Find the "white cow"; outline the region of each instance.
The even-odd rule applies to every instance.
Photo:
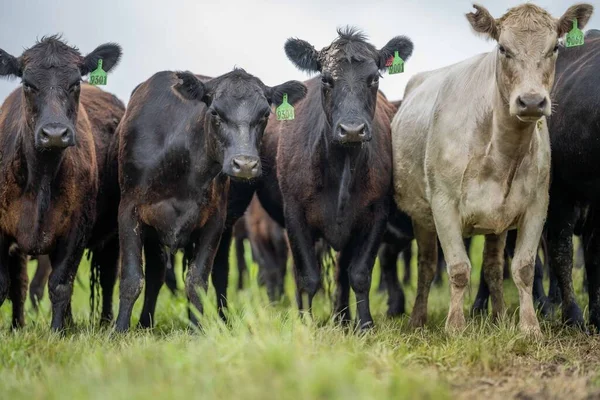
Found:
[[[463,299],[471,271],[470,261],[463,243],[463,236],[485,234],[484,274],[492,294],[492,309],[495,316],[503,315],[502,280],[503,252],[507,230],[518,228],[516,250],[511,267],[513,279],[518,289],[520,301],[520,327],[523,332],[541,334],[533,306],[532,291],[535,257],[548,206],[550,155],[549,137],[545,118],[551,114],[550,91],[553,83],[558,39],[570,31],[574,18],[582,29],[592,14],[593,6],[585,4],[574,5],[557,21],[547,11],[532,4],[524,4],[511,9],[499,19],[494,19],[485,8],[474,4],[476,12],[467,14],[467,18],[474,30],[498,42],[497,49],[448,67],[416,75],[409,82],[401,108],[392,122],[395,198],[398,206],[412,217],[419,249],[418,292],[411,319],[412,326],[422,326],[426,320],[429,289],[435,273],[438,235],[447,262],[451,291],[451,299],[446,325],[446,331],[462,330],[465,325]]]

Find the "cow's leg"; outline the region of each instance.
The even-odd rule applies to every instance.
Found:
[[[316,256],[315,247],[315,241],[304,215],[304,213],[297,205],[286,205],[284,211],[285,215],[286,227],[288,231],[288,236],[294,264],[294,271],[296,283],[296,299],[300,313],[305,310],[303,298],[303,294],[307,294],[308,300],[307,308],[310,312],[312,308],[312,301],[319,288],[321,282],[320,273]]]
[[[341,323],[345,325],[351,323],[351,317],[349,304],[350,288],[350,284],[349,271],[351,259],[351,253],[347,251],[341,251],[337,259],[336,278],[336,287],[334,309],[334,318]]]
[[[71,299],[73,288],[73,282],[76,275],[79,264],[84,251],[87,238],[80,231],[81,227],[76,222],[74,227],[68,236],[57,241],[55,248],[50,256],[50,260],[52,267],[52,271],[49,277],[49,295],[52,305],[52,317],[51,328],[55,331],[62,331],[67,320],[72,319],[71,314]]]
[[[536,202],[530,206],[521,220],[518,227],[517,238],[514,257],[512,258],[511,269],[512,277],[519,292],[520,308],[520,317],[519,326],[521,331],[528,334],[541,335],[541,333],[534,307],[532,294],[535,269],[535,258],[537,253],[544,224],[547,207],[547,197],[544,195],[540,195]]]
[[[376,218],[370,226],[366,229],[362,228],[356,235],[352,235],[352,238],[343,251],[347,251],[351,254],[351,258],[348,272],[350,284],[355,294],[357,303],[357,314],[356,319],[357,325],[360,330],[365,330],[373,327],[373,321],[370,310],[370,302],[369,295],[371,284],[372,272],[377,254],[387,223],[387,215],[382,211],[388,208],[387,203],[381,202],[379,211],[376,215]]]
[[[92,264],[96,264],[99,266],[100,280],[100,284],[102,292],[102,301],[101,324],[108,324],[112,322],[113,316],[113,294],[118,272],[119,252],[119,245],[117,237],[115,237],[98,249],[94,250]]]
[[[550,301],[546,295],[543,285],[543,265],[541,260],[538,254],[536,254],[534,274],[533,293],[533,298],[537,308],[544,317],[549,317],[552,313],[552,306]]]
[[[506,241],[506,232],[499,235],[486,235],[485,240],[482,269],[485,281],[489,290],[492,306],[492,316],[496,319],[502,316],[505,310],[503,296],[503,275],[504,257],[504,249]]]
[[[160,290],[164,283],[166,275],[166,265],[168,256],[162,246],[155,230],[148,228],[144,236],[144,244],[143,248],[145,260],[145,289],[143,309],[139,321],[139,326],[143,328],[152,328],[155,322],[154,318],[157,300]]]
[[[438,241],[438,256],[437,260],[435,276],[434,277],[434,281],[433,281],[436,286],[442,286],[443,284],[443,272],[446,267],[446,263],[444,255],[441,246],[441,245]]]
[[[378,292],[382,293],[386,291],[386,282],[385,284],[386,279],[385,274],[387,273],[385,269],[391,267],[389,264],[389,260],[393,251],[391,244],[386,243],[382,243],[379,250],[378,255],[380,266],[380,275],[378,288]],[[394,268],[396,268],[396,262],[394,262]],[[384,262],[386,263],[384,266]]]
[[[447,321],[446,322],[446,331],[454,332],[463,330],[466,324],[463,308],[464,302],[464,295],[470,278],[471,266],[468,254],[463,240],[460,219],[457,208],[451,205],[452,201],[444,197],[438,196],[433,198],[432,205],[432,210],[438,235],[446,261],[450,286],[451,297]]]
[[[10,287],[9,269],[10,267],[10,242],[4,235],[0,234],[0,306],[2,305],[8,296]]]
[[[581,237],[584,249],[584,264],[587,274],[587,280],[589,300],[589,321],[591,326],[598,332],[600,332],[600,233],[598,230],[600,227],[600,215],[597,215],[600,211],[596,206],[591,207],[585,224],[583,229],[583,233]]]
[[[142,267],[143,227],[138,218],[133,206],[125,206],[121,202],[119,213],[119,233],[121,272],[120,291],[120,298],[119,311],[116,323],[116,330],[122,332],[129,330],[132,311],[135,303],[141,293],[144,281],[144,275]]]
[[[283,276],[285,273],[285,259],[283,262],[283,272],[282,269],[281,257],[277,253],[277,245],[273,242],[273,246],[269,246],[263,243],[265,255],[264,259],[265,263],[265,267],[260,266],[260,268],[265,270],[267,291],[270,302],[275,302],[279,300],[283,291]]]
[[[379,253],[379,258],[382,274],[382,278],[385,279],[385,283],[388,293],[388,306],[387,315],[391,317],[399,316],[405,313],[405,296],[398,277],[397,268],[397,261],[399,253],[406,250],[410,245],[410,240],[401,240],[399,239],[392,244],[391,243],[381,247]]]
[[[9,297],[12,303],[12,327],[16,329],[25,325],[24,312],[24,308],[27,291],[28,277],[26,267],[27,256],[16,250],[9,255],[8,264],[10,284]]]
[[[430,288],[435,275],[437,263],[438,251],[437,235],[435,231],[429,230],[414,223],[414,232],[418,247],[418,271],[417,294],[410,320],[411,327],[420,327],[424,326],[427,320],[427,305]]]
[[[576,302],[574,293],[572,280],[573,248],[572,238],[574,231],[575,206],[572,201],[565,198],[559,193],[552,192],[547,221],[547,239],[549,258],[549,265],[556,278],[557,284],[562,300],[562,317],[564,322],[570,325],[584,326],[584,324],[582,312]],[[554,300],[558,291],[554,291]]]
[[[235,245],[236,257],[238,273],[238,284],[237,289],[242,290],[244,286],[244,278],[246,275],[248,270],[245,257],[245,253],[244,240],[241,238],[235,238]]]
[[[277,251],[277,258],[276,256],[277,263],[276,267],[277,277],[275,288],[276,296],[277,300],[279,300],[283,297],[285,290],[285,278],[287,270],[288,249],[288,245],[287,238],[284,236],[283,242],[279,244]]]
[[[558,284],[558,279],[552,267],[548,266],[549,288],[548,297],[550,302],[554,305],[559,305],[562,303],[562,299],[560,291]]]
[[[43,297],[46,285],[50,274],[52,269],[48,255],[42,255],[37,257],[37,267],[34,276],[31,281],[30,286],[29,292],[30,300],[32,304],[34,311],[38,311],[39,303]]]
[[[202,228],[197,237],[194,248],[191,252],[188,272],[185,284],[189,305],[188,311],[190,322],[199,327],[199,321],[193,309],[194,307],[199,313],[203,313],[203,306],[200,297],[199,290],[206,291],[208,286],[208,281],[224,228],[225,220],[226,206],[224,203],[209,219]]]
[[[488,310],[488,304],[490,293],[486,280],[485,275],[484,268],[482,268],[480,272],[480,279],[477,294],[470,313],[474,316],[478,315],[485,316]]]
[[[232,229],[229,225],[223,231],[215,257],[211,275],[212,282],[215,289],[217,302],[217,307],[219,315],[224,322],[226,320],[225,311],[227,308],[227,292],[229,272],[229,254],[232,238]],[[240,288],[240,283],[243,283],[243,276],[241,273],[238,277],[238,289],[243,288],[243,284]],[[238,256],[238,271],[239,269],[239,254]],[[236,247],[238,241],[236,239]]]

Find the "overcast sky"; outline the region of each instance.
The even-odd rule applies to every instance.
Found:
[[[464,0],[364,0],[360,2],[327,0],[277,1],[256,0],[204,1],[182,0],[168,1],[146,0],[97,0],[93,1],[69,0],[0,0],[0,48],[18,57],[24,48],[32,46],[38,37],[58,33],[86,54],[102,43],[113,41],[122,45],[124,53],[121,63],[109,75],[107,89],[127,102],[131,90],[139,83],[161,69],[188,70],[210,76],[220,75],[238,66],[259,77],[268,85],[275,85],[291,79],[305,80],[307,75],[295,69],[286,57],[283,48],[286,39],[292,36],[307,40],[320,50],[336,37],[335,27],[351,24],[362,29],[378,49],[395,35],[408,35],[415,44],[413,55],[405,66],[405,74],[385,76],[379,86],[390,99],[400,99],[410,75],[444,66],[492,49],[494,44],[474,35],[463,14],[471,10],[472,2]],[[509,8],[522,2],[514,0],[478,0],[497,18]],[[546,8],[558,19],[574,1],[545,0],[534,2]],[[4,98],[19,84],[19,80],[0,79],[0,98]],[[600,28],[600,17],[596,13],[587,28]]]

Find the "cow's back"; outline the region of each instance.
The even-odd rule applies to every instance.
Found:
[[[122,191],[128,191],[136,186],[149,190],[163,186],[166,176],[161,175],[161,171],[171,176],[179,174],[184,179],[190,171],[190,163],[195,162],[189,146],[199,146],[203,141],[203,112],[206,108],[203,103],[185,100],[172,89],[178,81],[176,74],[170,71],[163,71],[156,74],[138,86],[130,100],[126,113],[118,129],[119,139],[119,156],[120,162],[119,178]]]
[[[458,198],[461,185],[461,178],[468,162],[467,154],[469,148],[483,138],[477,138],[480,131],[480,116],[491,107],[491,88],[493,83],[490,64],[484,53],[457,64],[436,70],[419,74],[410,80],[401,107],[392,122],[393,144],[395,200],[400,208],[413,216],[424,216],[424,224],[434,226],[429,203],[432,168],[446,177],[446,181],[455,191]]]
[[[95,145],[98,171],[99,187],[97,202],[97,212],[96,223],[92,234],[91,245],[104,241],[108,235],[116,233],[118,205],[120,199],[118,181],[118,136],[116,132],[117,127],[125,112],[125,106],[117,97],[96,87],[88,85],[82,85],[80,101],[86,111],[92,130]]]
[[[552,148],[552,164],[553,184],[567,185],[569,192],[581,199],[600,198],[600,183],[597,172],[597,160],[600,153],[600,86],[600,35],[597,31],[587,35],[584,46],[560,49],[556,67],[556,75],[552,98],[555,100],[553,106],[554,111],[548,122]]]

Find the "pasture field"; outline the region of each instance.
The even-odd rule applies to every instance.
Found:
[[[334,325],[328,319],[330,303],[325,293],[317,296],[314,321],[301,319],[290,301],[294,286],[289,273],[286,285],[287,297],[281,304],[269,305],[265,291],[255,284],[256,267],[252,265],[248,289],[238,293],[233,289],[238,278],[234,270],[230,282],[230,318],[227,326],[216,317],[214,292],[210,291],[203,332],[187,329],[186,300],[181,296],[175,298],[163,287],[157,310],[157,327],[151,331],[137,330],[121,335],[88,323],[89,290],[77,282],[73,303],[76,325],[63,337],[49,332],[50,305],[46,293],[40,314],[36,316],[28,303],[27,326],[20,332],[10,332],[10,302],[1,308],[0,357],[0,392],[5,399],[143,399],[176,398],[227,399],[379,399],[454,398],[475,399],[510,398],[531,399],[564,398],[600,398],[600,343],[599,338],[561,327],[558,319],[542,322],[543,340],[530,339],[519,334],[515,322],[518,300],[512,280],[505,283],[505,298],[509,312],[505,319],[497,323],[479,318],[468,318],[469,326],[465,333],[455,338],[448,337],[443,329],[449,294],[448,285],[432,289],[430,300],[430,319],[426,329],[415,331],[408,327],[408,317],[396,320],[385,318],[386,296],[376,292],[378,266],[373,280],[372,307],[377,329],[365,335],[359,335]],[[481,260],[482,241],[477,239],[473,248],[474,269],[466,303],[469,307],[475,297]],[[416,265],[413,257],[413,283],[406,290],[409,311],[414,303],[416,283]],[[575,270],[575,282],[581,304],[588,299],[581,291],[582,270]],[[78,276],[85,286],[89,281],[89,265],[84,260]],[[136,324],[142,303],[141,297],[134,312]]]

